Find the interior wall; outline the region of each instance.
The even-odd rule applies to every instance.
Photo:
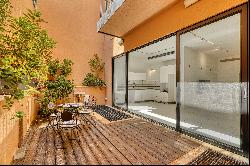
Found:
[[[185,82],[197,82],[200,80],[210,80],[210,82],[215,82],[217,81],[218,63],[218,58],[212,56],[208,56],[202,53],[200,53],[188,47],[184,47],[184,65],[185,63],[184,70],[184,76]]]
[[[183,0],[179,0],[179,2],[173,6],[165,9],[161,12],[154,16],[132,30],[127,34],[123,36],[124,40],[124,45],[125,51],[131,50],[131,49],[147,43],[156,39],[177,31],[193,24],[204,20],[210,17],[232,8],[249,1],[247,0],[201,0],[185,9]]]
[[[220,82],[239,82],[240,80],[240,60],[233,60],[235,61],[218,62],[218,68],[217,81]],[[239,58],[240,56],[238,55],[234,55],[236,56],[222,57],[218,59],[219,61],[222,60],[234,58]]]
[[[222,62],[219,60],[222,60],[234,58],[239,58],[239,55],[231,56],[213,55],[209,55],[196,51],[189,47],[184,47],[184,64],[185,62],[184,71],[185,82],[197,82],[200,80],[210,80],[210,82],[239,82],[240,68],[240,60],[238,60]]]
[[[162,65],[162,63],[160,62],[156,63],[146,65],[148,66],[148,67],[146,71],[146,78],[148,83],[157,84],[159,84],[160,80],[160,68]]]

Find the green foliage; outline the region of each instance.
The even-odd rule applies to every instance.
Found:
[[[15,117],[20,118],[18,119],[22,119],[25,115],[23,111],[18,111],[17,113],[16,111]]]
[[[50,60],[48,63],[48,67],[49,65],[48,71],[51,76],[56,76],[57,72],[60,67],[60,64],[58,59],[52,60],[54,59]]]
[[[11,8],[9,0],[1,0],[0,3],[0,60],[0,82],[1,80],[0,89],[0,93],[4,93],[6,92],[11,96],[6,98],[6,107],[10,108],[13,103],[14,98],[19,100],[24,98],[25,94],[29,94],[35,89],[38,82],[43,82],[47,80],[47,76],[48,70],[47,62],[51,57],[52,50],[55,45],[55,41],[51,38],[50,38],[45,30],[41,28],[40,23],[45,22],[41,18],[41,13],[37,11],[33,11],[29,10],[22,16],[16,18],[12,16],[10,10]]]
[[[87,86],[102,87],[106,85],[106,83],[101,79],[100,79],[93,74],[91,73],[87,73],[87,74],[84,80],[83,81],[83,85],[86,86]]]
[[[62,75],[52,81],[47,81],[45,84],[45,85],[47,88],[46,95],[52,98],[53,99],[55,99],[54,101],[54,103],[56,99],[58,99],[62,99],[68,97],[69,94],[72,93],[74,86],[73,81],[69,80],[66,79],[65,76]]]
[[[0,3],[0,32],[4,31],[5,26],[7,21],[10,16],[11,12],[11,5],[9,0],[1,0]]]
[[[72,67],[73,63],[71,60],[65,59],[64,59],[60,69],[61,71],[61,75],[65,76],[69,75],[72,71]]]
[[[87,74],[82,83],[84,87],[85,86],[102,87],[106,86],[106,85],[105,81],[100,78],[100,76],[103,72],[105,63],[103,63],[101,58],[96,54],[94,54],[94,58],[92,60],[91,58],[89,62],[88,62],[92,73],[87,73]]]
[[[41,110],[41,114],[45,116],[49,114],[52,111],[54,111],[54,109],[49,109],[48,106],[49,103],[56,103],[58,100],[65,99],[72,93],[74,88],[74,84],[72,80],[67,79],[67,76],[71,74],[73,62],[71,60],[65,59],[64,59],[62,63],[57,59],[53,60],[50,60],[48,63],[49,67],[48,71],[51,78],[45,82],[44,86],[42,91],[43,91],[44,96],[41,100],[42,109]]]
[[[48,62],[49,69],[48,70],[50,75],[54,77],[58,77],[60,75],[66,76],[70,74],[72,71],[72,67],[73,63],[72,61],[68,59],[64,59],[63,62],[64,63],[60,63],[58,59],[54,59],[53,61],[53,59]]]
[[[99,74],[103,72],[104,67],[105,63],[103,63],[101,58],[96,54],[94,54],[94,58],[89,60],[89,62],[88,62],[92,73],[93,72],[98,78],[99,76]]]

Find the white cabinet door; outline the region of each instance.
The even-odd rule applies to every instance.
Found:
[[[134,96],[135,101],[142,101],[142,91],[144,90],[135,90],[135,98]]]
[[[146,73],[139,73],[129,72],[128,75],[128,79],[129,81],[140,80],[146,80]]]
[[[134,103],[135,99],[135,90],[129,90],[128,93],[128,97],[129,103]]]
[[[143,90],[141,90],[141,101],[145,101],[149,100],[149,98],[148,94],[149,94],[147,89]]]
[[[176,65],[167,65],[169,66],[164,66],[160,67],[160,83],[168,83],[168,74],[175,74],[176,72]]]
[[[168,66],[164,66],[160,67],[160,83],[167,83],[168,81]]]
[[[145,99],[148,100],[152,100],[152,90],[151,89],[147,89],[146,91],[145,89]]]

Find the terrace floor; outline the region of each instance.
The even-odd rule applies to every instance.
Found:
[[[82,129],[79,133],[79,140],[70,140],[70,133],[66,132],[62,132],[59,134],[55,134],[52,129],[45,130],[45,124],[39,121],[38,121],[32,125],[23,144],[21,149],[25,149],[25,153],[24,157],[13,161],[13,164],[24,165],[37,164],[41,165],[48,164],[58,165],[65,164],[76,165],[74,164],[84,165],[82,164],[93,165],[102,164],[109,165],[134,164],[138,165],[159,164],[196,164],[200,165],[213,164],[227,164],[231,165],[244,164],[248,164],[246,159],[237,155],[233,155],[229,152],[224,153],[223,150],[217,150],[205,145],[202,143],[189,137],[174,131],[152,123],[142,119],[134,117],[129,119],[112,122],[110,122],[96,113],[93,113],[85,117],[90,121],[90,123],[81,127]],[[72,135],[76,136],[76,132]]]

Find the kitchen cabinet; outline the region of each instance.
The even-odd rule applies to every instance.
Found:
[[[170,65],[166,66],[161,66],[160,69],[160,83],[168,83],[168,75],[171,74],[175,74],[176,72],[176,65]]]
[[[134,101],[137,102],[142,101],[142,91],[144,90],[135,90]]]
[[[130,103],[139,102],[148,101],[150,100],[160,102],[166,102],[164,103],[168,102],[168,93],[166,92],[160,92],[160,90],[150,89],[143,89],[141,90],[129,90],[129,94],[128,92],[129,97],[128,99]]]
[[[135,90],[129,90],[128,93],[128,102],[130,103],[132,103],[136,100],[134,98],[135,94]]]
[[[129,81],[142,80],[146,80],[146,73],[141,73],[129,72],[128,75],[128,79]]]

